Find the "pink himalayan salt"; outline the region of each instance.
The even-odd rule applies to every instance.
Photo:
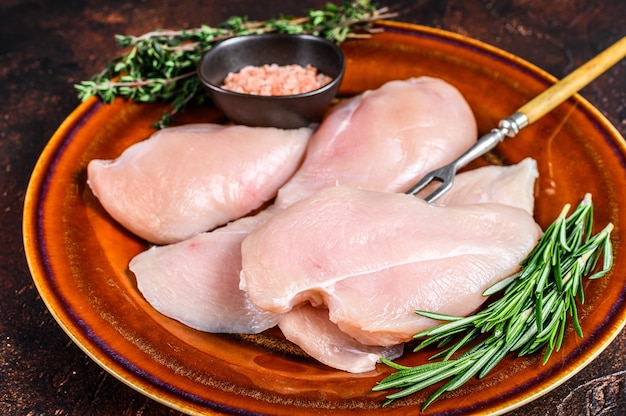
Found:
[[[318,73],[317,68],[310,65],[303,67],[297,64],[281,66],[274,64],[269,65],[267,64],[262,66],[247,66],[235,73],[229,73],[224,82],[221,88],[236,92],[248,94],[269,96],[302,94],[308,92],[318,89],[329,83],[332,79],[324,74]]]

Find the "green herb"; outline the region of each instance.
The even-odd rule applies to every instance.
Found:
[[[605,276],[612,267],[613,258],[610,234],[614,226],[610,224],[593,236],[593,204],[588,193],[572,214],[567,218],[570,206],[566,205],[556,220],[546,231],[534,249],[522,263],[520,271],[498,283],[485,291],[485,297],[502,291],[502,296],[477,313],[467,317],[459,317],[421,311],[414,311],[419,315],[446,322],[416,334],[414,338],[424,338],[414,351],[433,345],[443,349],[432,357],[442,359],[414,367],[403,366],[386,359],[380,360],[397,371],[378,383],[372,390],[379,391],[400,388],[398,392],[388,395],[385,405],[435,384],[450,379],[431,395],[423,405],[422,410],[447,391],[455,390],[475,376],[482,378],[490,371],[509,353],[516,352],[518,356],[534,353],[546,347],[543,361],[545,365],[553,351],[558,351],[563,341],[568,313],[571,317],[574,329],[578,336],[583,337],[577,314],[576,299],[584,303],[583,278],[595,279]],[[464,353],[459,352],[465,347],[469,347]]]
[[[165,114],[157,126],[163,127],[171,122],[174,115],[182,110],[192,101],[201,103],[207,98],[196,74],[196,67],[204,52],[210,49],[216,42],[236,36],[274,32],[296,34],[306,33],[320,36],[339,43],[350,37],[358,37],[357,32],[371,33],[371,22],[395,16],[385,8],[378,9],[367,0],[358,0],[338,6],[330,3],[320,10],[310,10],[305,18],[281,17],[263,22],[249,21],[244,17],[232,17],[216,27],[204,26],[186,30],[157,30],[137,37],[117,35],[116,40],[121,47],[129,48],[128,52],[111,60],[103,71],[75,86],[82,102],[95,95],[108,104],[117,96],[139,102],[171,102],[171,110]]]

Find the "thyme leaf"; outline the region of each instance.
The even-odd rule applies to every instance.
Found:
[[[593,236],[593,205],[588,193],[569,217],[570,204],[566,205],[554,222],[550,225],[531,252],[521,263],[520,271],[496,284],[483,293],[488,296],[499,292],[503,295],[475,314],[467,317],[458,317],[417,310],[418,315],[445,321],[438,325],[415,334],[414,339],[425,338],[416,347],[415,352],[431,345],[443,347],[454,341],[452,345],[430,358],[445,357],[440,361],[434,361],[414,367],[403,366],[381,357],[382,362],[397,371],[375,385],[373,391],[401,389],[388,395],[385,405],[445,380],[451,379],[432,394],[422,406],[422,411],[444,393],[458,388],[474,377],[482,378],[496,366],[506,355],[516,352],[518,356],[532,354],[544,349],[543,364],[547,362],[552,352],[559,350],[562,345],[568,314],[577,335],[582,338],[583,334],[577,315],[576,301],[583,303],[583,278],[594,279],[605,276],[613,266],[613,253],[610,235],[614,225],[610,224]],[[450,358],[460,350],[470,349],[455,358]]]
[[[371,25],[373,21],[394,17],[387,8],[378,8],[368,0],[357,0],[337,5],[330,3],[320,10],[308,10],[306,17],[280,17],[262,22],[248,21],[247,17],[234,16],[215,27],[204,25],[198,28],[178,30],[157,30],[138,36],[115,35],[119,47],[127,48],[127,52],[110,60],[105,69],[74,86],[82,102],[94,96],[109,104],[116,96],[142,103],[163,102],[170,103],[171,108],[155,126],[162,127],[170,124],[174,115],[184,110],[190,102],[203,103],[207,97],[196,74],[196,67],[203,54],[217,42],[231,37],[272,32],[294,34],[312,34],[340,43],[351,37],[359,37],[375,31]]]

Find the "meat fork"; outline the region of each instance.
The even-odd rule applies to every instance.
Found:
[[[626,36],[618,41],[543,92],[521,107],[510,116],[501,120],[498,126],[478,139],[476,143],[454,161],[430,172],[406,193],[415,195],[432,182],[437,181],[441,184],[424,199],[428,202],[432,202],[452,188],[455,176],[458,170],[473,160],[493,149],[507,137],[512,138],[516,136],[521,129],[533,123],[552,110],[626,56]]]

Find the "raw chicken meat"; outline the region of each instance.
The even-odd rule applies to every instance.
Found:
[[[293,174],[301,162],[311,131],[307,128],[293,130],[209,124],[194,124],[160,130],[149,138],[128,148],[116,160],[92,160],[88,166],[88,182],[93,192],[110,215],[133,233],[153,243],[164,244],[181,241],[247,214],[275,196],[276,192]]]
[[[477,129],[472,110],[457,89],[442,80],[429,77],[422,77],[399,81],[391,81],[375,90],[368,91],[338,105],[322,124],[309,143],[305,160],[294,176],[279,190],[275,205],[285,207],[326,187],[336,185],[344,185],[386,192],[406,192],[426,173],[455,159],[477,140]]]
[[[280,316],[260,309],[251,303],[245,292],[240,290],[238,276],[241,266],[241,242],[257,224],[263,221],[267,211],[262,211],[260,214],[234,222],[231,226],[218,229],[210,233],[201,233],[190,239],[166,246],[155,246],[131,259],[129,267],[136,277],[138,288],[144,297],[156,310],[193,328],[212,333],[241,333],[252,334],[261,332],[276,325]]]
[[[338,186],[324,189],[311,197],[294,204],[269,220],[250,234],[242,243],[242,267],[240,287],[246,290],[253,303],[265,310],[276,313],[285,313],[305,302],[329,308],[329,318],[344,332],[366,345],[390,346],[410,340],[415,333],[433,324],[431,320],[418,318],[413,311],[419,309],[455,315],[466,315],[477,309],[485,300],[481,293],[489,286],[517,270],[519,263],[535,245],[541,231],[527,210],[504,205],[487,203],[467,205],[434,206],[410,195],[376,192]]]
[[[187,241],[163,247],[155,247],[135,257],[129,266],[136,276],[140,291],[153,307],[165,315],[178,320],[196,329],[217,333],[259,333],[277,324],[287,339],[301,346],[308,354],[327,365],[347,371],[360,372],[373,370],[378,357],[373,355],[384,356],[391,359],[402,352],[402,345],[377,349],[361,344],[328,320],[327,308],[314,308],[306,303],[285,314],[272,314],[253,305],[246,292],[239,290],[239,273],[241,266],[240,244],[249,233],[280,211],[275,207],[271,207],[254,216],[244,218],[209,233],[202,233]],[[527,159],[518,164],[510,166],[487,166],[458,175],[455,181],[455,187],[435,203],[457,204],[480,202],[497,202],[527,208],[528,200],[532,206],[532,192],[534,179],[537,175],[536,161]],[[341,352],[336,357],[333,352]],[[303,331],[304,326],[311,330]],[[468,193],[465,188],[473,190]]]
[[[302,304],[281,317],[279,326],[284,336],[320,362],[337,369],[355,373],[360,373],[373,370],[380,357],[394,359],[402,355],[404,345],[400,344],[388,347],[370,346],[360,343],[342,331],[328,319],[328,310],[324,308],[315,308],[308,304]]]
[[[393,359],[393,355],[400,355],[403,350],[395,350],[400,344],[387,347],[379,347],[362,344],[342,330],[328,319],[328,310],[324,307],[314,307],[309,303],[305,303],[281,315],[278,325],[287,339],[301,346],[307,353],[321,362],[332,367],[356,373],[374,370],[377,359],[371,355],[377,353],[382,357]],[[487,166],[459,174],[455,179],[455,186],[434,203],[438,205],[458,205],[480,203],[498,203],[520,208],[532,213],[534,202],[533,189],[538,173],[535,160],[528,158],[515,165],[507,166]],[[374,351],[370,348],[382,348],[382,351]],[[423,319],[416,316],[415,319]]]
[[[467,171],[460,174],[455,178],[453,188],[435,201],[435,205],[464,205],[484,203],[497,203],[520,208],[533,215],[534,207],[534,185],[539,175],[536,161],[531,158],[526,158],[516,164],[507,166],[499,166],[493,165]],[[426,189],[424,195],[428,194]]]
[[[273,319],[257,319],[244,308],[244,319],[230,309],[228,315],[218,311],[218,316],[210,315],[202,304],[220,305],[221,291],[187,290],[180,283],[179,266],[175,264],[177,256],[194,279],[193,288],[222,286],[226,292],[225,298],[242,297],[234,303],[248,305],[247,293],[233,289],[239,286],[240,246],[236,243],[274,214],[298,199],[311,195],[319,189],[340,183],[371,189],[402,192],[410,188],[414,180],[440,164],[452,160],[476,140],[476,126],[470,108],[457,90],[442,81],[431,78],[422,78],[403,81],[393,81],[376,90],[345,100],[330,113],[310,139],[302,167],[279,192],[279,201],[256,216],[242,218],[212,232],[200,234],[186,242],[151,249],[139,255],[131,261],[130,268],[136,277],[140,291],[157,310],[186,324],[212,332],[230,332],[257,333],[274,325]],[[223,245],[224,233],[231,234],[228,245]],[[224,320],[230,317],[233,321],[231,330]],[[239,325],[247,319],[250,324],[249,329]],[[213,259],[214,264],[207,266],[207,259]],[[267,323],[265,329],[259,322]]]

